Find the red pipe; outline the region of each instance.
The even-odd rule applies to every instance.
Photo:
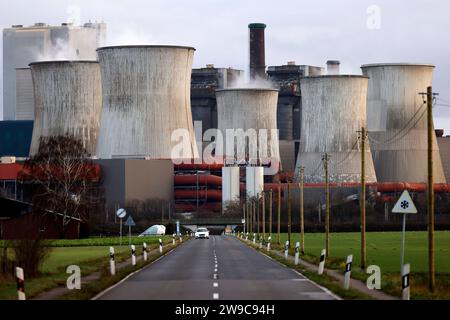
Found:
[[[206,185],[221,186],[222,184],[222,178],[218,176],[212,175],[175,175],[174,181],[175,185],[188,186],[194,186],[198,184],[196,183],[203,185],[208,184]]]
[[[220,171],[223,166],[224,165],[219,163],[211,164],[202,163],[200,164],[184,163],[182,164],[175,164],[174,167],[175,171],[190,170],[207,170]]]
[[[200,199],[212,200],[221,201],[222,199],[222,191],[220,190],[215,190],[212,189],[208,190],[175,190],[175,199],[197,199],[197,197]]]

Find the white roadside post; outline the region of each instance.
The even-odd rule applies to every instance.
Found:
[[[344,289],[348,290],[350,286],[351,272],[351,268],[353,256],[354,255],[350,255],[347,257],[346,266],[344,278]]]
[[[182,243],[183,239],[182,240],[182,235],[180,232],[179,238],[179,242]]]
[[[131,245],[131,254],[132,254],[131,258],[132,266],[135,266],[136,264],[136,254],[135,245]]]
[[[318,274],[321,275],[323,274],[325,262],[326,254],[326,249],[323,249],[321,252],[319,264],[318,270]]]
[[[267,247],[267,251],[270,251],[271,247],[271,236],[268,237]]]
[[[257,234],[253,233],[253,244],[256,244],[256,235]]]
[[[142,247],[143,253],[143,257],[144,261],[147,261],[147,256],[148,258],[147,251],[147,245],[144,241],[143,245],[143,249]]]
[[[299,261],[299,251],[300,243],[298,242],[296,242],[295,251],[295,265],[298,265]]]
[[[115,256],[114,247],[110,246],[109,250],[110,262],[110,273],[113,277],[115,274]]]
[[[162,255],[163,249],[163,245],[162,240],[163,239],[159,238],[159,251]]]
[[[263,245],[263,241],[265,240],[261,239],[259,241],[259,249],[262,249]]]
[[[18,300],[26,300],[24,284],[24,272],[22,268],[18,267],[16,267],[16,278],[17,286]]]
[[[175,232],[173,235],[172,244],[175,245],[175,236],[176,238]]]
[[[288,253],[289,245],[289,241],[286,241],[285,246],[285,252],[284,250],[285,259],[288,259]]]
[[[402,300],[410,300],[410,264],[407,264],[403,266],[402,273]]]

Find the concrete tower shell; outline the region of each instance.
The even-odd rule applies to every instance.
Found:
[[[264,168],[262,167],[246,167],[246,193],[247,197],[252,198],[254,197],[259,198],[264,190]]]
[[[80,139],[88,152],[94,156],[97,142],[102,103],[100,67],[97,61],[51,61],[47,62],[38,62],[30,64],[33,82],[35,107],[34,113],[35,117],[30,152],[31,156],[38,152],[40,138],[61,135],[72,135]]]
[[[218,119],[218,128],[225,139],[223,153],[216,149],[216,155],[220,154],[226,155],[227,159],[234,158],[240,165],[245,159],[240,159],[239,155],[245,154],[248,160],[256,161],[257,160],[261,163],[266,163],[275,161],[278,165],[280,159],[277,126],[277,112],[278,90],[273,89],[251,88],[236,88],[234,89],[216,90]],[[258,138],[256,147],[257,159],[248,159],[248,156],[252,154],[249,150],[252,144],[246,139],[245,144],[240,146],[235,143],[235,151],[227,152],[226,140],[227,129],[231,129],[236,130],[241,129],[245,132],[250,129],[254,130],[258,136],[262,129],[267,129],[267,145],[262,144],[263,139]]]
[[[418,92],[426,92],[428,86],[432,84],[433,65],[423,64],[371,64],[361,66],[364,75],[370,76],[367,100],[367,120],[373,158],[377,176],[379,182],[427,182],[427,127],[426,104]],[[446,181],[435,135],[433,135],[434,177],[435,183],[442,183]]]
[[[190,100],[190,87],[192,64],[195,49],[190,47],[172,46],[120,46],[98,48],[98,54],[102,75],[103,104],[97,154],[98,158],[128,158],[145,157],[151,159],[191,159],[198,156],[193,127]],[[172,141],[172,132],[180,128],[185,134],[184,139]],[[171,151],[181,143],[183,149],[174,156]]]
[[[319,183],[325,181],[322,159],[323,154],[327,153],[330,157],[328,164],[330,182],[340,183],[349,182],[360,182],[361,176],[361,155],[357,132],[366,126],[366,98],[368,82],[368,77],[348,75],[304,77],[300,81],[302,96],[302,115],[300,147],[296,167],[296,181],[299,175],[298,166],[305,166],[304,181],[308,183]],[[376,182],[376,177],[368,140],[366,140],[366,182]]]
[[[228,167],[222,167],[222,206],[224,210],[230,205],[230,202],[239,201],[240,197],[240,168],[237,166],[232,166]]]

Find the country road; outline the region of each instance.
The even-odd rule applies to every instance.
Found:
[[[334,295],[313,283],[303,276],[285,267],[256,251],[248,247],[235,238],[228,236],[213,236],[208,240],[191,240],[159,260],[99,295],[96,299],[113,300],[139,299],[152,300],[211,300],[215,299],[226,300],[304,300],[317,299],[324,300],[337,299]]]

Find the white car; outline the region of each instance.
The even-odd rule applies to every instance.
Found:
[[[204,238],[209,239],[209,230],[205,228],[198,228],[195,233],[195,239]]]

